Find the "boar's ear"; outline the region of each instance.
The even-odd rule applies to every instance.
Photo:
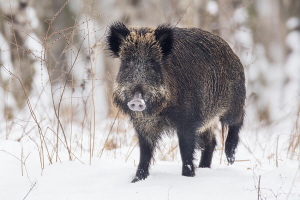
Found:
[[[109,27],[108,34],[106,40],[106,44],[107,42],[108,49],[112,54],[112,56],[119,57],[120,46],[122,42],[130,32],[126,26],[121,22],[113,22]]]
[[[160,25],[156,28],[155,33],[156,40],[158,41],[162,49],[162,53],[165,55],[167,55],[171,52],[173,43],[173,32],[172,27],[168,24],[163,24],[161,25]]]

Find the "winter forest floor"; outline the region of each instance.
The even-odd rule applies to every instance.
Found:
[[[0,197],[4,200],[18,200],[22,199],[31,200],[59,200],[128,199],[132,200],[139,199],[158,199],[178,200],[191,198],[196,199],[234,199],[238,200],[243,199],[247,200],[260,199],[285,199],[296,200],[300,199],[300,168],[299,159],[290,157],[287,150],[289,137],[276,127],[278,131],[274,133],[271,129],[262,129],[258,131],[241,130],[241,139],[236,156],[236,162],[228,167],[220,142],[214,154],[212,169],[196,169],[196,177],[190,178],[181,176],[181,162],[175,137],[166,137],[161,144],[161,148],[156,151],[156,160],[151,167],[150,176],[145,180],[134,184],[130,183],[136,170],[139,154],[139,150],[134,139],[132,130],[125,133],[111,133],[103,131],[99,127],[95,141],[101,141],[99,145],[95,144],[95,155],[91,158],[89,150],[79,147],[73,147],[73,161],[68,161],[68,151],[61,146],[58,152],[58,161],[55,161],[57,157],[53,154],[52,165],[45,157],[44,170],[41,169],[40,150],[33,145],[35,138],[28,138],[20,141],[6,140],[0,140]],[[123,141],[123,146],[109,150],[101,146],[101,142],[107,141],[111,138],[116,141]],[[124,126],[129,130],[131,129],[125,120]]]

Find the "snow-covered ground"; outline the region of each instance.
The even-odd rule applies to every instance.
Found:
[[[105,160],[107,159],[94,160],[93,165],[84,165],[80,163],[72,162],[66,162],[62,164],[57,164],[47,167],[42,176],[37,176],[30,181],[28,177],[16,174],[16,170],[20,167],[19,163],[7,159],[5,166],[11,170],[1,171],[1,199],[23,199],[28,192],[30,192],[26,199],[39,200],[51,200],[114,199],[175,199],[181,200],[190,198],[195,199],[248,199],[250,200],[257,199],[259,186],[262,199],[287,199],[287,195],[292,199],[299,199],[299,179],[295,180],[297,169],[292,165],[284,166],[257,173],[250,169],[237,165],[232,166],[218,165],[214,165],[212,169],[197,169],[197,177],[191,178],[184,177],[180,175],[180,164],[172,162],[158,162],[152,168],[152,172],[148,179],[135,184],[129,183],[135,169],[132,163],[126,163],[119,160]],[[261,173],[260,184],[258,180]]]
[[[165,138],[161,145],[161,149],[156,152],[156,160],[152,165],[150,175],[146,180],[135,183],[130,183],[135,173],[139,153],[139,149],[135,146],[136,142],[132,137],[132,131],[127,132],[125,136],[120,133],[114,136],[116,141],[126,140],[128,144],[113,150],[102,149],[101,144],[95,146],[95,156],[90,160],[88,149],[81,150],[74,148],[74,152],[78,157],[72,161],[68,161],[66,149],[62,147],[59,153],[59,161],[49,165],[49,161],[45,158],[45,168],[41,170],[39,151],[34,145],[34,141],[25,139],[20,142],[9,140],[0,140],[0,200],[18,200],[22,199],[31,200],[62,200],[125,199],[133,200],[138,199],[163,199],[178,200],[191,198],[196,199],[234,199],[238,200],[243,199],[285,199],[296,200],[300,199],[300,164],[297,158],[291,158],[287,151],[289,136],[281,130],[270,133],[270,129],[263,129],[258,131],[241,130],[241,141],[238,149],[236,161],[232,166],[228,166],[219,144],[214,154],[212,169],[196,169],[196,177],[190,178],[181,176],[181,163],[175,138]],[[97,132],[96,141],[106,140],[108,132]]]

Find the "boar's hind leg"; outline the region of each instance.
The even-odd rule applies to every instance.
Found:
[[[177,135],[178,133],[180,151],[182,160],[182,175],[191,177],[195,176],[195,171],[193,163],[194,158],[195,144],[195,136],[196,130],[192,129],[194,128],[189,127],[185,126],[187,127],[181,128],[179,129]]]
[[[235,150],[238,144],[239,140],[239,132],[242,125],[243,124],[236,124],[232,125],[229,125],[228,130],[228,134],[225,145],[225,152],[227,159],[230,164],[233,164],[235,160]]]
[[[143,136],[148,134],[138,134],[139,143],[140,149],[140,159],[139,164],[137,169],[136,174],[133,180],[132,179],[132,183],[134,183],[138,181],[143,180],[147,178],[149,174],[149,168],[151,159],[152,159],[155,146],[156,142],[157,139],[152,139],[152,142],[150,142]]]
[[[200,134],[197,141],[199,146],[201,147],[201,158],[199,166],[201,168],[210,168],[214,150],[216,145],[216,141],[215,136],[212,131],[212,130],[209,129],[203,133],[200,133]]]

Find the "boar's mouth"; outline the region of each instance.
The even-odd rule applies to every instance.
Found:
[[[114,89],[113,96],[113,103],[117,106],[123,111],[128,114],[138,113],[143,114],[150,115],[161,112],[165,107],[165,105],[168,101],[168,90],[161,86],[153,87],[135,88],[131,89],[132,87],[125,86],[119,83]]]
[[[129,109],[133,111],[137,111],[140,112],[145,110],[146,109],[146,105],[144,99],[142,98],[142,94],[140,92],[136,92],[133,98],[129,101],[127,105],[128,105]]]

